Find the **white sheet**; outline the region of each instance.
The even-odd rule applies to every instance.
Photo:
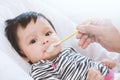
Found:
[[[73,31],[74,31],[76,24],[73,24],[75,23],[64,16],[59,12],[58,12],[46,5],[45,4],[42,0],[3,0],[5,1],[0,1],[0,35],[0,64],[1,62],[2,66],[0,66],[0,76],[1,80],[31,80],[31,77],[29,75],[29,67],[30,65],[21,58],[11,46],[7,39],[6,38],[4,34],[4,30],[5,26],[4,22],[7,18],[8,19],[15,17],[23,12],[28,11],[35,11],[43,13],[46,16],[51,20],[55,27],[60,38],[62,38]],[[82,54],[92,58],[100,59],[110,57],[111,59],[111,57],[108,52],[99,45],[95,43],[95,44],[90,45],[87,49],[84,50],[77,46],[77,41],[74,35],[74,37],[69,40],[63,44],[63,48],[68,47],[73,47],[79,52]],[[116,57],[117,54],[114,54],[114,58],[112,55],[112,58],[116,59],[118,63],[120,63],[119,59],[120,59],[118,56]],[[6,69],[3,69],[4,68]]]

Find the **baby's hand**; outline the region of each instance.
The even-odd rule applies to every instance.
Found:
[[[110,59],[104,59],[100,61],[103,65],[107,66],[111,69],[115,67],[116,66],[116,62],[114,60]]]
[[[104,80],[104,78],[101,74],[99,70],[95,67],[91,68],[88,70],[88,73],[87,80]]]

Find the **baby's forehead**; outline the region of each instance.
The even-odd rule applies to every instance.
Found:
[[[45,26],[52,28],[55,32],[55,29],[52,23],[50,23],[52,22],[47,19],[42,17],[40,19],[38,16],[36,23],[38,20],[38,23],[41,23],[45,25],[44,27],[47,27]]]

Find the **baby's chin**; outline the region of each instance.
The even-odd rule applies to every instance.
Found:
[[[56,59],[59,55],[60,54],[56,55],[55,55],[48,59],[48,60],[52,61]]]
[[[61,51],[61,46],[57,46],[59,47],[57,48],[52,52],[49,53],[45,53],[48,55],[48,59],[51,60],[53,60],[58,57]]]

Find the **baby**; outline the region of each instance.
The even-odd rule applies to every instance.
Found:
[[[98,69],[105,78],[105,80],[113,80],[113,72],[107,67],[88,58],[77,53],[76,52],[73,48],[63,49],[65,50],[61,51],[61,45],[56,46],[56,48],[55,50],[51,52],[47,52],[47,50],[51,44],[57,43],[59,41],[59,37],[57,35],[55,31],[55,29],[51,22],[43,15],[39,13],[33,12],[27,12],[20,15],[13,19],[9,20],[6,21],[7,25],[6,30],[5,28],[6,34],[6,35],[11,44],[14,48],[19,54],[21,56],[27,61],[31,63],[30,75],[35,79],[33,80],[85,80],[87,79],[88,71],[91,67],[97,67]]]

